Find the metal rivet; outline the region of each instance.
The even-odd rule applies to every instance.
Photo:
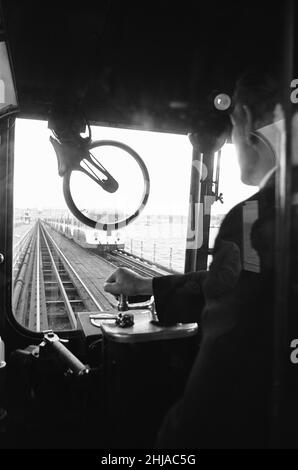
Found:
[[[3,254],[1,252],[0,254],[0,263],[1,265],[4,261],[4,259],[5,259]]]

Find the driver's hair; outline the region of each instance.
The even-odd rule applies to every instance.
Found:
[[[253,71],[247,71],[238,78],[235,88],[233,98],[234,103],[238,103],[246,105],[250,109],[252,116],[254,122],[266,119],[273,120],[273,114],[276,104],[281,103],[281,88],[280,80],[272,74],[267,72]]]

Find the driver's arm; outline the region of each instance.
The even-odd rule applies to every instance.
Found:
[[[205,304],[205,300],[202,287],[207,271],[198,271],[185,274],[172,275],[153,278],[153,290],[157,314],[160,322],[166,325],[169,325],[178,322],[186,323],[187,322],[199,322],[200,318],[201,312]]]
[[[157,277],[152,278],[141,276],[126,268],[118,268],[107,280],[104,287],[105,291],[115,295],[123,294],[128,296],[145,295],[154,295],[157,314],[161,323],[166,324],[172,324],[178,322],[188,322],[199,321],[200,317],[200,313],[204,305],[204,298],[202,288],[202,283],[205,278],[206,271],[200,271],[186,274]]]

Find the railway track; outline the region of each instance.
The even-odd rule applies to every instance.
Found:
[[[180,274],[180,272],[166,267],[154,262],[132,254],[120,248],[114,249],[110,251],[99,253],[94,249],[89,246],[86,249],[93,253],[94,256],[98,257],[106,262],[115,268],[120,267],[127,267],[133,270],[137,273],[141,275],[153,277],[154,276],[159,276],[173,274]],[[65,236],[65,232],[52,224],[54,223],[48,223],[49,226],[53,228],[56,232],[60,233]],[[94,244],[94,248],[96,248],[96,244]],[[75,239],[72,240],[76,243]]]
[[[102,294],[101,299],[95,298],[79,275],[41,222],[37,222],[30,239],[20,270],[16,276],[14,284],[13,305],[16,318],[23,325],[34,331],[43,331],[49,329],[77,329],[76,312],[90,312],[107,310],[114,307],[108,298]]]
[[[14,245],[13,250],[13,264],[12,268],[13,274],[13,281],[22,263],[26,253],[27,252],[30,241],[30,235],[32,235],[33,228],[31,226],[23,235]]]
[[[16,319],[23,325],[33,331],[76,329],[77,325],[76,314],[80,312],[106,311],[116,308],[117,303],[102,292],[98,293],[95,298],[91,291],[79,275],[70,260],[66,258],[44,223],[38,221],[34,227],[25,236],[22,245],[21,255],[14,254],[14,284],[12,304]],[[104,259],[99,255],[92,254],[99,257],[115,268],[121,266],[128,267],[138,274],[146,276],[154,276],[171,274],[174,272],[160,266],[153,264],[123,251],[108,252]]]
[[[124,251],[117,250],[107,254],[105,259],[115,267],[126,267],[131,269],[135,272],[141,275],[150,277],[167,275],[172,274],[178,274],[178,272],[173,271],[154,264],[139,258]]]

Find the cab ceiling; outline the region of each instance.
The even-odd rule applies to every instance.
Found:
[[[195,127],[199,115],[209,112],[210,104],[207,97],[215,90],[231,92],[236,76],[249,67],[256,68],[265,63],[271,64],[279,59],[281,39],[281,15],[279,8],[268,2],[180,1],[138,1],[100,0],[96,2],[84,1],[27,1],[3,0],[2,5],[5,30],[10,48],[21,115],[47,119],[53,101],[59,97],[65,99],[65,103],[75,100],[81,103],[89,120],[110,125],[176,132],[187,132]]]

